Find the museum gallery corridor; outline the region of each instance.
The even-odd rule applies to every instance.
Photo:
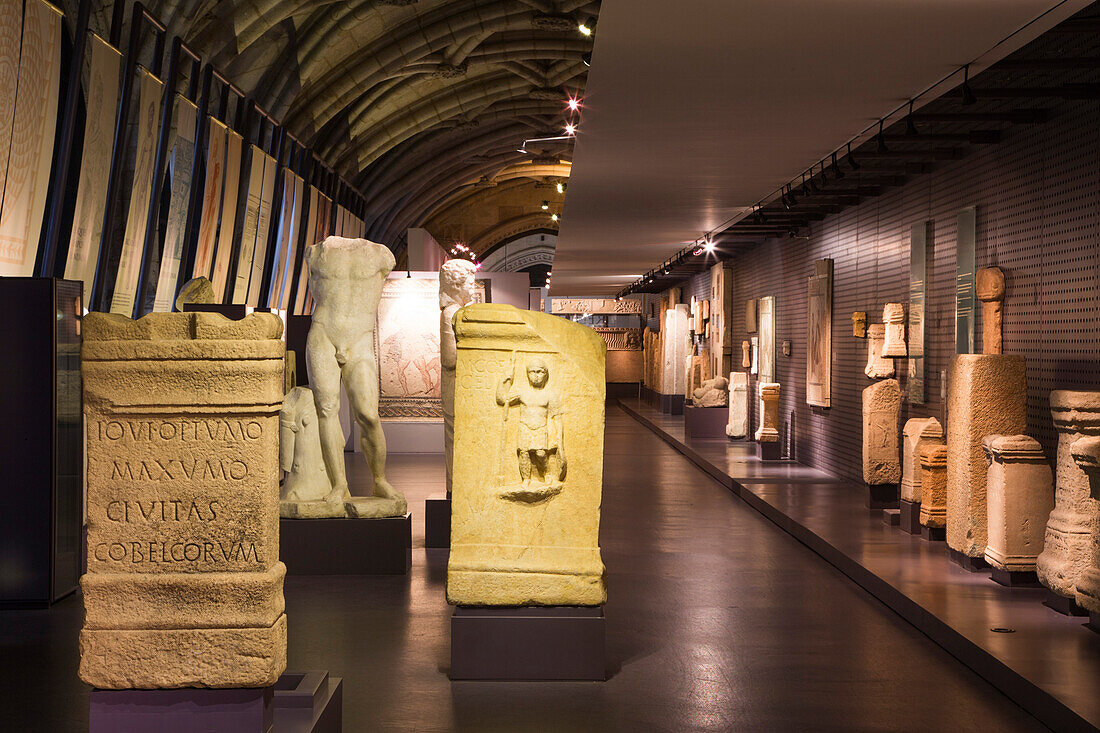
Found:
[[[447,679],[449,609],[444,600],[445,551],[424,551],[422,517],[415,516],[413,569],[409,577],[287,577],[286,585],[290,670],[335,669],[344,679],[344,724],[347,731],[807,731],[934,730],[967,731],[1047,730],[1029,715],[804,546],[734,496],[617,407],[608,404],[601,545],[608,570],[607,649],[609,680],[605,683],[452,683]],[[76,594],[47,611],[0,611],[0,685],[5,691],[9,731],[68,731],[86,728],[89,690],[76,676],[80,599]],[[392,481],[406,492],[412,507],[437,490],[443,474],[441,456],[392,456]]]

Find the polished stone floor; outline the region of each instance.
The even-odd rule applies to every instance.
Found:
[[[345,731],[1046,731],[1021,709],[812,552],[719,485],[641,425],[613,406],[608,410],[602,543],[608,574],[607,636],[609,680],[605,683],[449,683],[448,609],[443,598],[444,553],[423,551],[422,499],[439,490],[443,468],[437,456],[392,456],[393,483],[406,491],[415,514],[413,570],[410,577],[287,578],[286,589],[291,669],[325,669],[344,678]],[[88,689],[76,680],[76,636],[80,621],[80,599],[70,598],[49,611],[0,611],[0,687],[7,698],[0,710],[0,731],[76,731],[86,727]]]

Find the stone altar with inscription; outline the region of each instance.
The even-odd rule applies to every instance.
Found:
[[[748,422],[748,374],[744,372],[731,372],[729,378],[729,416],[725,434],[731,438],[743,438],[747,436],[749,427]]]
[[[273,685],[286,667],[286,640],[283,587],[286,568],[279,560],[278,449],[279,412],[283,396],[284,349],[281,320],[273,314],[252,314],[237,322],[213,313],[152,313],[135,322],[123,316],[93,313],[84,318],[82,354],[87,445],[87,572],[81,579],[85,615],[80,635],[80,679],[101,689],[211,688],[255,688]]]
[[[984,558],[987,539],[987,464],[981,445],[987,435],[1013,435],[1022,433],[1026,428],[1026,386],[1024,357],[1017,355],[991,355],[959,354],[953,358],[949,375],[947,437],[948,454],[947,473],[947,540],[949,548],[970,558]]]
[[[900,499],[914,503],[922,503],[921,473],[921,455],[925,447],[944,443],[943,428],[935,417],[927,418],[912,418],[905,423],[903,430],[902,473],[900,488]]]
[[[604,570],[598,543],[603,467],[604,398],[604,341],[590,329],[563,319],[502,305],[474,305],[459,310],[454,320],[458,348],[454,479],[453,483],[451,544],[447,580],[447,602],[462,606],[601,605],[606,601]]]
[[[894,379],[888,379],[869,386],[862,391],[862,410],[863,426],[862,435],[863,481],[870,485],[897,484],[901,477],[901,464],[899,458],[898,424],[900,415],[901,395],[899,383]]]
[[[981,443],[987,460],[987,518],[988,534],[984,557],[992,567],[1011,572],[1034,572],[1037,558],[1043,547],[1043,532],[1054,503],[1052,473],[1041,446],[1035,439],[1025,435],[987,435]]]
[[[759,401],[759,426],[755,434],[755,440],[759,443],[777,443],[779,438],[778,429],[778,404],[780,393],[780,384],[772,382],[763,382],[758,385]]]
[[[905,312],[903,303],[887,303],[884,307],[883,314],[884,338],[881,352],[882,356],[891,358],[907,356],[907,348],[905,334]]]
[[[864,372],[871,379],[891,378],[896,374],[893,359],[884,357],[882,352],[885,335],[885,325],[876,323],[867,325],[867,336],[868,358]]]
[[[946,526],[947,518],[946,470],[947,466],[947,446],[942,443],[931,443],[922,447],[920,453],[921,481],[920,525],[941,531]]]
[[[1091,497],[1090,479],[1080,463],[1087,463],[1087,442],[1077,446],[1081,461],[1075,460],[1073,446],[1083,438],[1100,436],[1100,392],[1055,390],[1050,393],[1051,412],[1058,437],[1055,477],[1055,506],[1050,515],[1045,529],[1044,548],[1037,561],[1036,571],[1040,582],[1060,596],[1075,599],[1079,579],[1091,562],[1093,528],[1100,523],[1099,503]]]
[[[441,383],[441,399],[443,415],[446,481],[447,496],[451,493],[453,466],[455,373],[457,361],[456,341],[452,320],[458,309],[475,301],[475,275],[478,267],[466,259],[453,259],[444,263],[439,271],[440,345]]]

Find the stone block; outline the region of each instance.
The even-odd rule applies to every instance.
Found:
[[[900,499],[919,504],[921,500],[921,452],[925,446],[944,443],[943,429],[935,417],[928,418],[914,418],[907,421],[903,429],[902,472],[900,488]]]
[[[862,442],[863,478],[866,484],[897,484],[901,477],[901,462],[899,456],[898,424],[900,415],[901,393],[897,380],[889,379],[871,385],[863,390],[862,396],[863,438]]]
[[[748,422],[748,374],[744,372],[731,372],[729,379],[729,416],[725,434],[731,438],[743,438],[747,436],[749,427]]]
[[[905,333],[905,311],[902,303],[887,303],[884,307],[883,315],[884,335],[882,350],[882,356],[891,358],[907,356]]]
[[[873,379],[890,378],[894,376],[895,370],[893,360],[882,355],[883,343],[885,335],[885,326],[881,324],[868,324],[867,329],[867,337],[868,359],[864,370],[866,375]]]
[[[984,558],[994,568],[1012,573],[1034,572],[1037,558],[1043,547],[1043,533],[1050,513],[1054,505],[1054,493],[1051,469],[1038,442],[1027,435],[1002,436],[990,435],[983,438],[983,450],[988,461],[987,480],[987,517],[988,535]]]
[[[946,528],[947,514],[946,474],[947,464],[947,448],[945,444],[932,443],[923,447],[920,452],[921,482],[920,525],[931,529],[940,530]]]
[[[755,434],[755,440],[759,443],[778,443],[778,402],[780,394],[780,383],[763,382],[758,385],[760,414],[760,424]]]

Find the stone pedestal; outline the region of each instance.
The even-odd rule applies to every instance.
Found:
[[[1057,390],[1050,393],[1050,404],[1054,425],[1058,432],[1058,443],[1055,473],[1055,505],[1046,525],[1043,549],[1038,558],[1036,570],[1041,583],[1058,595],[1071,600],[1076,599],[1076,588],[1079,577],[1091,563],[1092,531],[1098,519],[1097,504],[1090,496],[1090,483],[1087,475],[1074,459],[1071,446],[1083,437],[1100,436],[1100,392],[1089,392]]]
[[[885,330],[884,324],[869,324],[866,331],[868,352],[868,359],[864,370],[866,375],[872,379],[889,378],[893,377],[895,373],[894,363],[892,359],[884,357],[882,353]]]
[[[899,457],[898,424],[900,414],[901,394],[897,380],[889,379],[871,385],[862,391],[862,412],[863,422],[862,439],[863,479],[868,485],[897,484],[901,478],[901,463]]]
[[[729,379],[729,405],[728,420],[726,428],[726,435],[731,438],[745,438],[748,434],[748,374],[744,372],[731,372]]]
[[[884,327],[884,338],[882,350],[882,356],[891,358],[907,356],[905,333],[905,315],[903,303],[887,303],[884,307],[883,315]]]
[[[923,447],[920,452],[921,482],[920,523],[924,528],[936,530],[938,535],[945,530],[947,520],[946,491],[947,445],[934,443]]]
[[[692,405],[685,405],[684,412],[684,426],[685,436],[688,440],[705,439],[723,439],[724,431],[728,414],[727,407],[699,407]]]
[[[1091,551],[1089,560],[1077,577],[1075,600],[1078,606],[1089,611],[1092,618],[1093,629],[1099,631],[1095,624],[1100,613],[1100,523],[1097,519],[1098,500],[1100,500],[1100,437],[1089,436],[1080,438],[1071,445],[1071,450],[1075,463],[1088,475],[1090,490],[1090,502],[1094,517],[1092,524]]]
[[[903,429],[902,464],[902,473],[899,499],[919,505],[922,501],[921,470],[921,452],[928,446],[944,443],[944,434],[939,421],[933,417],[927,418],[914,418],[907,421]]]
[[[451,502],[445,493],[430,495],[425,501],[425,548],[430,549],[442,549],[449,548],[450,541]]]
[[[476,304],[459,310],[454,320],[458,351],[451,541],[446,587],[448,603],[464,606],[599,606],[606,600],[604,569],[598,542],[602,486],[605,388],[605,343],[592,329],[551,315],[492,304]]]
[[[988,435],[1010,435],[1022,433],[1026,427],[1026,384],[1024,358],[1018,355],[988,355],[960,354],[953,358],[949,375],[947,445],[947,540],[949,548],[972,558],[984,558],[987,541],[987,502],[986,495],[987,465],[981,442]]]
[[[1005,436],[989,435],[983,441],[983,449],[988,460],[987,481],[987,516],[988,536],[984,559],[994,568],[1011,573],[1034,573],[1037,558],[1042,549],[1044,528],[1054,504],[1052,473],[1038,441],[1026,435]]]
[[[760,416],[760,423],[754,437],[757,443],[773,443],[778,444],[778,403],[780,392],[780,384],[772,382],[763,382],[758,385]]]
[[[284,350],[278,316],[256,313],[237,322],[209,313],[151,314],[139,320],[95,313],[84,318],[82,351],[87,432],[88,570],[81,580],[86,613],[80,636],[80,678],[94,687],[108,689],[206,687],[263,688],[274,684],[286,665],[286,621],[282,588],[286,569],[279,557],[278,416],[283,396]]]

